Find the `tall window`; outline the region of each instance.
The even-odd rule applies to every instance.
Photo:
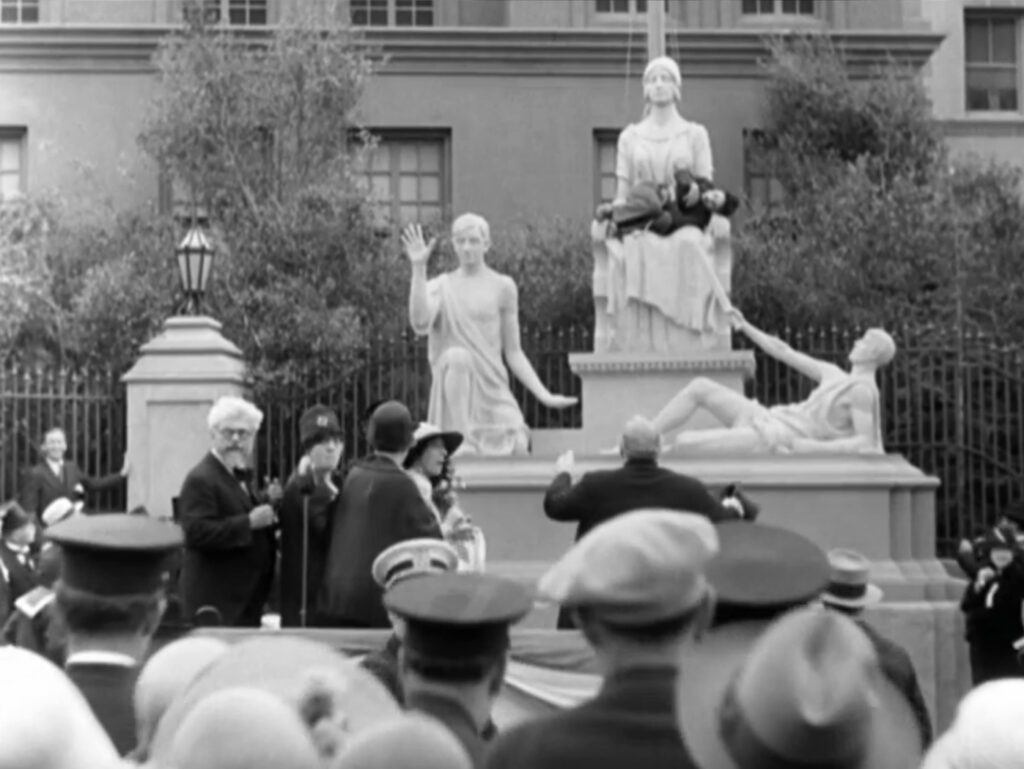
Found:
[[[445,215],[450,203],[450,186],[448,176],[448,136],[444,132],[372,131],[378,138],[378,143],[370,158],[368,173],[369,181],[377,209],[377,223],[382,226],[404,226],[409,223],[439,220]]]
[[[816,13],[814,0],[742,0],[741,12],[745,15],[801,15],[812,16]]]
[[[744,129],[743,134],[744,156],[744,194],[753,213],[761,213],[776,207],[784,201],[783,189],[773,173],[772,160],[773,143],[769,134],[759,129]]]
[[[40,0],[0,0],[0,23],[9,24],[36,23],[40,22]]]
[[[351,23],[356,26],[433,26],[435,22],[434,0],[350,0],[350,13]]]
[[[600,129],[594,132],[595,161],[594,168],[594,197],[595,207],[600,204],[610,202],[614,199],[617,187],[616,165],[617,145],[618,132],[613,130]]]
[[[965,17],[965,56],[966,110],[971,111],[1017,111],[1019,107],[1020,76],[1019,71],[1019,41],[1018,18],[1006,15],[985,15],[969,13]]]
[[[7,201],[23,195],[26,189],[26,181],[25,174],[26,166],[25,159],[26,131],[22,128],[8,128],[0,127],[0,201]]]
[[[183,17],[187,20],[198,20],[199,15],[205,24],[216,24],[225,23],[238,26],[267,26],[269,10],[268,11],[269,0],[185,0],[183,7]]]
[[[616,15],[636,15],[645,14],[648,9],[648,0],[594,0],[594,11],[599,14]],[[669,7],[669,0],[664,0],[665,8],[667,13]]]

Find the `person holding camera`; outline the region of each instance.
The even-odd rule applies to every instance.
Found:
[[[973,686],[995,679],[1021,676],[1022,670],[1017,658],[1016,642],[1024,636],[1022,613],[1024,606],[1024,551],[1018,541],[1014,527],[999,525],[992,529],[975,551],[977,568],[966,588],[961,603],[961,609],[965,615],[966,637],[969,647]]]

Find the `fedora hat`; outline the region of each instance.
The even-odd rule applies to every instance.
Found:
[[[859,552],[846,549],[834,549],[828,552],[830,572],[829,584],[821,598],[825,604],[854,609],[858,609],[876,604],[882,600],[884,593],[879,587],[869,582],[870,562]]]
[[[695,656],[684,653],[676,696],[676,712],[682,738],[695,763],[705,769],[780,769],[797,766],[854,769],[917,769],[923,752],[919,730],[911,708],[897,689],[886,678],[871,640],[850,618],[819,608],[802,608],[788,613],[762,631],[755,623],[734,623],[698,645],[705,653]]]

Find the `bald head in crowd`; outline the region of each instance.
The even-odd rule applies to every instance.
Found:
[[[626,459],[656,459],[660,452],[660,436],[651,421],[641,416],[635,416],[627,422],[622,435],[620,445],[620,455]]]

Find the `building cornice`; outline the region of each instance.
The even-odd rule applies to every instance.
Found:
[[[483,75],[639,77],[647,57],[642,33],[613,29],[445,28],[367,29],[364,43],[388,56],[381,75]],[[0,27],[0,72],[31,71],[153,71],[152,56],[158,44],[175,27],[26,25]],[[670,30],[666,49],[678,60],[686,77],[762,77],[760,62],[766,56],[768,36],[784,34],[785,30],[743,29]],[[853,74],[863,74],[892,59],[914,67],[925,64],[944,36],[928,31],[857,31],[835,31],[830,37],[845,54]],[[256,41],[266,36],[267,30],[239,29],[239,33]]]

